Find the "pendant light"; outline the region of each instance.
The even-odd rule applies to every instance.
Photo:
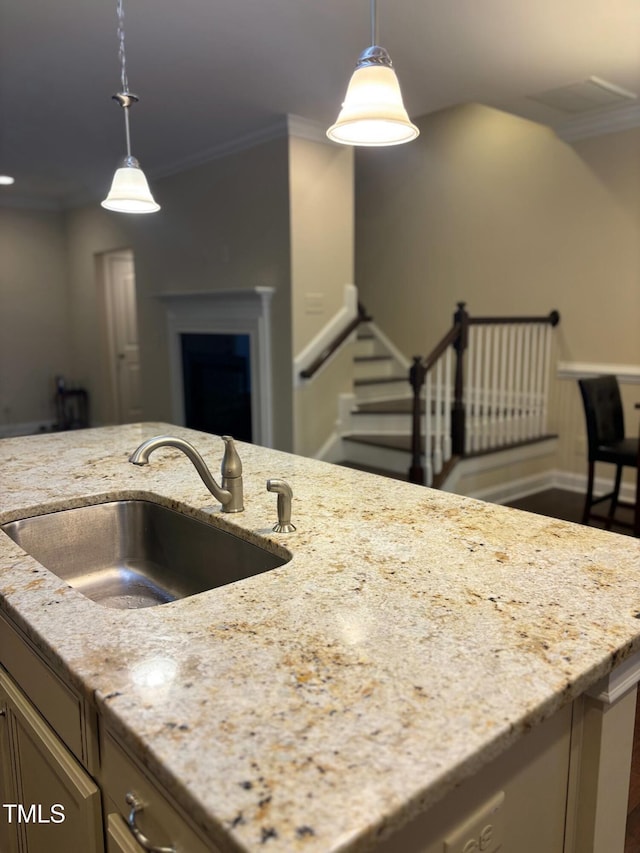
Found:
[[[124,112],[127,154],[116,169],[108,196],[100,204],[105,208],[113,211],[138,214],[155,212],[160,209],[151,193],[145,176],[140,167],[138,160],[131,155],[129,116],[130,106],[139,100],[137,96],[131,93],[128,86],[124,40],[124,16],[122,0],[117,0],[119,55],[121,66],[121,75],[122,91],[113,95],[113,99],[119,103]]]
[[[371,0],[371,45],[360,56],[348,86],[346,96],[337,120],[327,131],[327,136],[333,141],[344,144],[363,146],[389,146],[411,141],[419,135],[419,130],[410,120],[403,103],[399,84],[388,53],[384,48],[377,45],[376,0]]]

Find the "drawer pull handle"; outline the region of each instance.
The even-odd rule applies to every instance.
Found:
[[[131,806],[127,821],[130,830],[137,842],[149,853],[176,853],[176,849],[173,845],[170,847],[162,847],[154,846],[139,828],[136,823],[136,815],[144,810],[144,804],[131,792],[127,792],[125,797],[127,804]]]

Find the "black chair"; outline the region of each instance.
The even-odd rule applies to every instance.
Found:
[[[605,521],[607,531],[611,528],[617,506],[634,506],[619,501],[619,493],[623,467],[638,468],[639,438],[625,438],[623,407],[617,378],[613,375],[604,375],[596,377],[578,380],[585,412],[588,447],[588,484],[582,520],[582,524],[588,524],[591,518]],[[615,480],[612,491],[594,499],[593,493],[595,465],[597,461],[610,463],[616,466]],[[608,515],[597,514],[591,510],[594,505],[607,500],[611,501]],[[633,527],[631,523],[616,521],[617,525]]]

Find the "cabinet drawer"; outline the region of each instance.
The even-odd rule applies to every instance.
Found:
[[[86,765],[87,757],[83,741],[83,707],[81,699],[68,688],[28,644],[28,640],[16,631],[3,616],[0,616],[0,662],[76,757]]]
[[[173,844],[176,853],[219,853],[219,849],[210,842],[205,842],[188,822],[188,818],[172,803],[167,793],[160,790],[148,776],[122,749],[109,732],[105,732],[102,743],[102,772],[103,790],[107,798],[107,809],[110,813],[116,811],[125,819],[130,817],[131,806],[127,801],[127,795],[133,795],[142,806],[135,818],[136,824],[153,845],[170,848]],[[118,825],[109,814],[110,823],[115,833]]]

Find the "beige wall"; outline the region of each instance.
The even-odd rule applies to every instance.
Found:
[[[416,143],[391,149],[359,152],[356,164],[356,273],[362,301],[388,336],[408,355],[427,353],[449,326],[456,301],[465,299],[471,314],[545,314],[554,307],[563,315],[557,336],[557,356],[560,360],[640,365],[640,128],[569,144],[560,140],[550,129],[484,106],[466,104],[419,119],[421,134]],[[575,445],[583,421],[574,380],[555,390],[550,425],[561,434],[557,464],[584,473],[584,455]],[[635,428],[638,416],[628,411],[629,426]]]
[[[79,378],[72,360],[71,337],[72,324],[68,309],[67,262],[63,214],[47,211],[0,209],[0,435],[21,423],[35,426],[54,420],[54,377],[61,374],[70,380]]]
[[[554,307],[562,311],[562,358],[611,358],[613,345],[618,360],[639,360],[640,342],[635,330],[640,315],[638,208],[621,177],[625,166],[604,168],[611,158],[627,157],[629,182],[638,184],[638,131],[609,135],[570,146],[545,127],[483,106],[467,104],[420,119],[421,135],[413,144],[383,151],[363,151],[357,162],[357,278],[363,300],[380,325],[407,355],[428,350],[448,326],[457,300],[465,300],[471,313],[545,313]],[[592,305],[603,305],[604,311],[593,311]]]
[[[90,394],[90,409],[91,425],[98,426],[113,422],[115,414],[110,393],[109,366],[107,360],[107,345],[104,320],[104,307],[98,261],[101,254],[108,251],[130,247],[132,243],[132,234],[127,217],[106,211],[97,204],[69,211],[66,216],[66,229],[69,269],[69,299],[67,308],[71,320],[72,330],[74,370],[82,386],[87,388]]]
[[[354,271],[354,219],[353,148],[291,137],[289,143],[289,171],[290,193],[293,349],[294,355],[298,355],[344,305],[344,285],[353,283]]]
[[[155,296],[162,293],[189,292],[269,286],[275,288],[272,311],[274,418],[274,445],[289,451],[292,446],[291,332],[289,243],[288,144],[284,137],[155,182],[154,195],[162,207],[161,212],[137,224],[132,245],[135,252],[145,417],[168,419],[171,413],[165,310]]]
[[[75,353],[92,394],[94,423],[108,422],[112,416],[108,394],[97,259],[101,252],[128,246],[134,250],[143,387],[143,418],[171,421],[168,348],[165,310],[156,298],[157,294],[273,286],[274,392],[275,397],[274,438],[277,447],[291,449],[291,330],[290,317],[287,170],[287,141],[283,138],[212,162],[177,175],[153,182],[153,192],[163,209],[156,215],[139,217],[110,213],[95,205],[70,212],[68,216],[68,231]]]
[[[344,305],[345,285],[354,282],[354,203],[353,150],[349,147],[290,137],[289,144],[290,225],[291,231],[291,299],[293,356],[299,355],[327,326]],[[333,434],[338,413],[338,393],[350,390],[353,365],[351,347],[347,356],[342,352],[336,361],[328,365],[312,378],[294,386],[294,451],[302,455],[315,455]]]

